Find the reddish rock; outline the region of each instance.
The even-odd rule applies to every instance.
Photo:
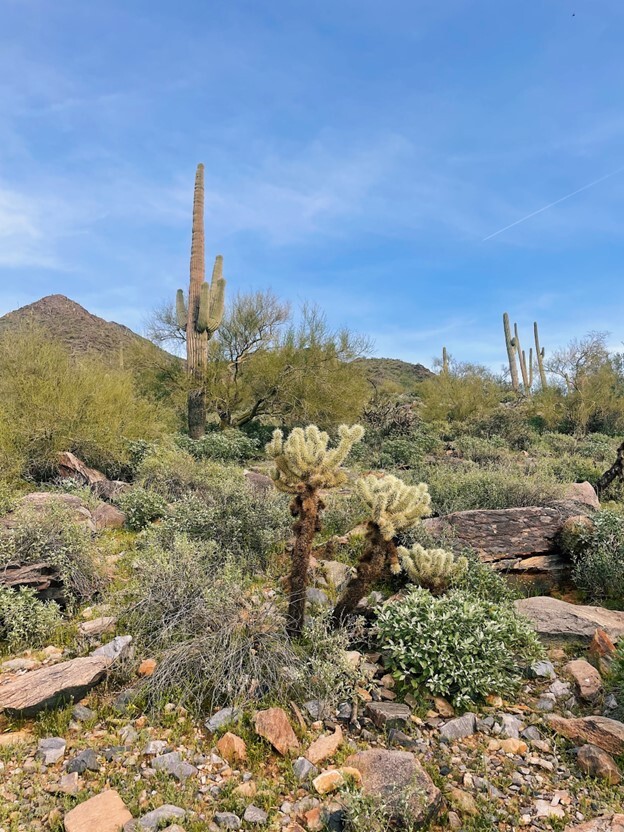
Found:
[[[230,763],[244,762],[247,758],[247,750],[246,745],[243,739],[231,732],[228,732],[221,737],[217,743],[217,748],[221,757]]]
[[[300,745],[284,710],[277,707],[257,712],[254,717],[254,723],[256,732],[270,743],[281,755],[286,756],[291,752],[299,749]]]
[[[566,500],[569,500],[578,504],[585,505],[595,510],[600,510],[600,502],[597,494],[593,486],[587,481],[579,483],[572,483],[566,489],[564,496]]]
[[[598,628],[595,632],[589,647],[589,655],[601,674],[605,675],[610,672],[614,657],[616,652],[616,648],[612,640],[604,630]]]
[[[624,814],[610,814],[587,821],[577,825],[573,824],[565,827],[564,832],[624,832]]]
[[[142,661],[138,669],[138,674],[144,677],[148,677],[152,676],[157,666],[157,662],[153,658],[149,658]]]
[[[109,529],[120,529],[124,527],[126,521],[126,517],[125,513],[113,505],[106,503],[101,503],[92,511],[92,517],[97,531]]]
[[[567,663],[563,670],[565,674],[574,681],[580,698],[587,702],[591,702],[599,695],[603,688],[602,679],[599,672],[593,666],[583,659],[577,659]]]
[[[333,734],[320,737],[312,743],[305,754],[305,757],[314,765],[315,765],[333,756],[340,746],[343,740],[343,734],[340,726],[337,726]]]
[[[624,724],[615,720],[600,716],[590,716],[568,719],[550,714],[546,718],[551,729],[574,742],[579,744],[588,743],[595,745],[613,755],[618,756],[624,753]]]
[[[604,750],[594,745],[588,744],[579,749],[577,757],[577,762],[580,769],[590,776],[604,780],[611,785],[615,785],[621,782],[621,774],[617,765],[611,756]]]
[[[535,596],[521,599],[515,602],[516,611],[529,619],[539,635],[546,639],[565,640],[591,641],[598,627],[604,630],[614,642],[624,635],[624,612],[606,609],[601,607],[572,604],[549,596]]]
[[[125,824],[132,820],[132,815],[117,792],[113,790],[107,790],[79,804],[65,815],[64,820],[65,832],[121,832]]]

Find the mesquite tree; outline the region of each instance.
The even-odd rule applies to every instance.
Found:
[[[343,484],[347,478],[346,472],[341,467],[355,442],[362,438],[365,430],[359,425],[348,426],[342,425],[339,429],[339,442],[335,448],[328,448],[329,436],[313,425],[303,428],[295,428],[285,441],[281,430],[276,430],[271,441],[266,448],[268,456],[276,463],[271,475],[278,490],[294,495],[290,507],[292,516],[297,518],[293,528],[294,542],[291,557],[291,566],[287,630],[290,637],[298,637],[303,631],[309,563],[315,533],[320,529],[320,514],[324,506],[319,490],[334,488]]]
[[[395,538],[398,533],[415,525],[419,519],[430,513],[431,498],[426,483],[409,486],[396,477],[389,475],[380,478],[372,474],[357,480],[356,491],[369,508],[370,516],[367,526],[365,549],[357,565],[356,575],[350,580],[333,612],[333,625],[338,626],[355,610],[360,600],[367,595],[388,569],[395,575],[402,571]]]
[[[178,290],[176,298],[176,316],[179,327],[185,331],[187,360],[187,371],[192,385],[188,395],[188,426],[190,436],[195,439],[203,437],[205,431],[206,413],[204,380],[205,370],[208,359],[208,343],[220,325],[223,316],[226,283],[222,276],[222,256],[216,257],[210,286],[205,279],[204,198],[204,165],[198,164],[195,181],[188,304],[186,304],[183,290]]]

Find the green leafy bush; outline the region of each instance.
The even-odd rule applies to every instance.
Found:
[[[177,445],[198,460],[211,459],[217,461],[241,462],[259,456],[259,442],[241,431],[233,429],[219,431],[211,431],[205,434],[201,439],[195,440],[182,434],[176,438]]]
[[[593,516],[593,524],[587,524],[579,528],[572,547],[568,542],[573,560],[573,577],[578,587],[586,593],[590,600],[597,601],[624,602],[624,515],[610,510],[602,510]]]
[[[126,524],[132,531],[140,531],[154,521],[164,516],[167,508],[166,502],[160,494],[142,487],[136,487],[120,494],[117,501],[120,508],[126,515]]]
[[[35,591],[31,588],[21,588],[17,590],[0,586],[0,642],[5,642],[9,652],[15,652],[29,648],[35,648],[44,645],[50,638],[61,621],[59,606],[53,602],[44,603],[37,598]]]
[[[386,605],[379,614],[376,626],[380,646],[388,660],[388,666],[397,680],[416,690],[424,689],[435,695],[447,697],[459,708],[482,699],[488,694],[506,694],[511,692],[520,681],[520,667],[541,654],[541,648],[536,635],[528,622],[516,615],[511,605],[493,603],[476,598],[464,591],[456,590],[437,598],[424,589],[413,589],[403,600]]]
[[[470,549],[463,549],[460,554],[466,558],[468,562],[467,568],[459,574],[453,577],[450,584],[451,588],[462,590],[473,598],[497,604],[510,603],[517,597],[507,580],[489,565],[480,561],[478,554]]]
[[[65,597],[69,603],[91,598],[104,587],[105,581],[96,549],[92,546],[90,531],[82,524],[74,522],[69,511],[64,506],[50,506],[43,510],[28,508],[19,510],[13,528],[0,530],[0,569],[10,563],[47,563],[57,568],[63,584]]]

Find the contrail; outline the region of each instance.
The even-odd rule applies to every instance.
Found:
[[[523,217],[483,238],[482,242],[489,240],[504,232],[549,209],[617,174],[624,171],[624,165],[617,169],[585,185],[562,197],[530,213]]]

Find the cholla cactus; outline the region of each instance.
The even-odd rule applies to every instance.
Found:
[[[468,560],[462,556],[456,559],[453,553],[440,548],[427,550],[419,544],[415,544],[410,550],[404,547],[398,547],[398,554],[401,565],[410,581],[435,593],[442,591],[448,586],[452,579],[459,577],[467,570]]]
[[[333,613],[333,622],[336,627],[349,615],[353,613],[361,600],[383,576],[386,569],[395,574],[402,570],[394,537],[401,531],[412,527],[423,517],[429,514],[431,501],[427,485],[422,483],[414,486],[408,486],[396,477],[389,475],[379,478],[373,475],[359,479],[356,485],[357,492],[369,508],[371,517],[368,522],[365,548],[357,567],[357,573],[348,584]]]
[[[281,430],[276,430],[271,441],[266,447],[267,455],[275,461],[275,468],[271,476],[278,490],[292,495],[291,512],[297,519],[293,527],[294,535],[290,581],[290,592],[287,627],[290,637],[298,637],[303,631],[309,562],[315,533],[320,530],[320,513],[324,507],[319,490],[334,488],[344,483],[348,477],[341,467],[355,442],[362,438],[365,430],[359,425],[350,426],[342,425],[339,429],[339,441],[335,448],[329,448],[329,436],[313,425],[303,428],[295,428],[285,441]]]
[[[390,475],[378,479],[374,474],[358,480],[356,487],[357,492],[363,501],[368,505],[372,520],[379,528],[384,539],[388,541],[395,537],[400,531],[413,527],[419,519],[430,514],[431,499],[427,485],[423,483],[410,487],[397,477]]]
[[[310,425],[304,429],[295,427],[284,442],[282,430],[275,430],[271,441],[266,447],[267,454],[275,461],[276,467],[271,475],[277,488],[283,492],[295,494],[303,492],[308,488],[334,488],[344,483],[348,477],[341,467],[355,443],[361,439],[365,430],[359,425],[341,425],[338,431],[340,439],[338,445],[332,449],[328,449],[329,435],[314,425]]]

